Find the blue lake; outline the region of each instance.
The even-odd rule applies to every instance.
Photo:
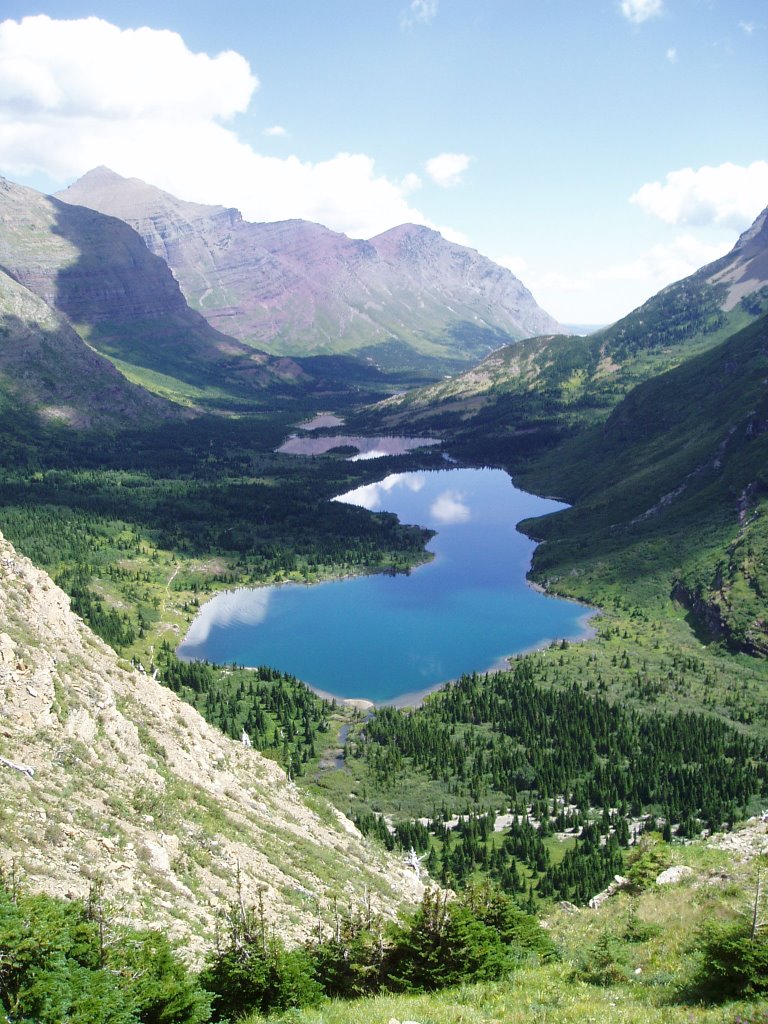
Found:
[[[370,575],[311,585],[294,584],[235,590],[217,595],[203,607],[178,650],[179,657],[254,666],[264,664],[295,675],[317,689],[338,697],[397,703],[467,672],[502,666],[505,657],[562,638],[576,639],[587,634],[588,607],[544,595],[525,583],[534,543],[515,530],[519,520],[555,511],[564,505],[517,490],[506,473],[498,470],[452,469],[396,474],[336,498],[375,510],[396,512],[402,522],[429,527],[438,531],[428,546],[435,558],[406,575]]]

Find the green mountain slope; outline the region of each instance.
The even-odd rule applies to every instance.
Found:
[[[181,416],[179,409],[130,382],[106,359],[86,346],[66,320],[36,295],[4,272],[0,270],[0,410],[9,416],[17,433],[22,410],[30,416],[34,428],[59,425],[80,429],[112,429],[132,423],[143,423],[148,427]],[[32,431],[28,428],[22,432],[28,438]]]
[[[612,589],[624,578],[636,589],[675,595],[688,606],[706,634],[724,637],[730,645],[755,653],[768,654],[768,391],[768,317],[764,316],[713,349],[635,388],[603,423],[570,440],[543,459],[525,480],[544,482],[576,505],[533,526],[534,533],[549,542],[536,553],[536,575],[560,587],[565,574],[582,573]],[[580,591],[579,585],[568,582],[565,589]]]
[[[766,209],[726,256],[668,287],[614,325],[586,337],[554,335],[531,339],[495,352],[477,366],[456,378],[388,400],[376,410],[390,426],[414,423],[440,431],[459,432],[461,452],[480,455],[492,450],[512,462],[604,419],[615,405],[637,385],[716,345],[768,310],[768,213]]]

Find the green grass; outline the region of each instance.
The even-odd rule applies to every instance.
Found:
[[[621,892],[607,901],[598,911],[553,909],[545,918],[546,930],[557,946],[559,961],[541,965],[524,965],[499,982],[459,986],[441,992],[417,995],[383,995],[349,1002],[329,1001],[314,1009],[293,1010],[267,1019],[278,1024],[378,1024],[392,1020],[436,1024],[581,1024],[592,1021],[609,1024],[763,1024],[768,1017],[768,1004],[760,999],[704,1004],[691,985],[700,962],[696,948],[699,929],[707,922],[741,911],[748,913],[754,896],[756,862],[743,863],[724,851],[699,842],[688,846],[674,845],[671,849],[673,861],[691,867],[695,873],[677,885],[650,887],[634,897]],[[600,962],[605,964],[606,984],[596,984],[583,979]],[[258,1024],[260,1016],[246,1017],[247,1024]]]

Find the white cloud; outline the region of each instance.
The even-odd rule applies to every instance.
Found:
[[[464,500],[465,496],[460,492],[449,490],[439,495],[432,504],[430,508],[430,513],[434,520],[442,524],[454,524],[468,521],[471,517],[471,510]]]
[[[627,20],[634,24],[640,24],[649,19],[660,15],[663,10],[663,0],[621,0],[620,6],[621,12]]]
[[[470,239],[465,233],[446,225],[436,227],[439,232],[446,240],[462,246],[470,247]]]
[[[768,203],[768,161],[756,161],[747,167],[726,163],[716,167],[705,166],[698,169],[686,168],[668,173],[664,184],[658,181],[645,184],[629,198],[631,202],[669,224],[698,226],[713,225],[744,231]]]
[[[403,177],[400,182],[401,191],[406,194],[417,190],[422,187],[422,180],[417,174],[410,172]]]
[[[586,268],[579,271],[527,268],[523,280],[541,305],[564,323],[610,323],[625,315],[669,284],[686,277],[729,251],[735,239],[731,238],[717,243],[703,241],[689,233],[678,235],[669,241],[651,246],[628,262],[601,267]],[[507,267],[513,261],[502,259],[498,261]]]
[[[42,15],[0,23],[0,91],[4,122],[24,114],[34,120],[44,113],[73,120],[84,117],[97,120],[152,118],[209,119],[225,120],[246,110],[259,83],[242,56],[229,50],[213,58],[189,51],[178,33],[148,29],[122,30],[95,16],[75,21],[57,21]]]
[[[674,47],[669,47],[666,51],[665,55],[667,60],[671,63],[677,63],[678,57],[677,49]]]
[[[468,167],[472,159],[468,154],[443,153],[428,160],[425,165],[428,175],[440,186],[446,188],[454,187],[460,184],[462,180],[462,176]]]
[[[409,28],[418,23],[427,24],[433,20],[437,13],[439,0],[411,0],[407,9],[401,14],[401,27],[405,29]]]
[[[755,28],[755,24],[752,22],[739,21],[739,26],[745,34],[750,35],[754,32]]]
[[[686,277],[723,255],[733,246],[729,242],[724,245],[703,242],[691,234],[684,234],[676,237],[668,243],[660,243],[647,250],[629,263],[595,271],[592,277],[599,281],[634,281],[641,282],[648,287],[650,295],[671,283]]]
[[[263,134],[269,137],[284,137],[288,135],[286,128],[281,125],[274,125],[264,129]]]
[[[184,199],[238,207],[247,220],[302,218],[317,221],[356,237],[370,237],[401,222],[430,223],[406,198],[408,188],[377,173],[371,156],[344,152],[318,163],[262,155],[242,141],[227,122],[247,109],[259,82],[243,57],[231,51],[211,57],[190,51],[177,33],[149,29],[123,30],[99,18],[63,21],[38,16],[0,22],[0,165],[7,177],[24,178],[38,173],[63,186],[101,163],[123,176],[141,178]]]
[[[508,269],[520,279],[529,271],[529,265],[525,258],[517,255],[512,255],[506,254],[494,260],[500,265]]]

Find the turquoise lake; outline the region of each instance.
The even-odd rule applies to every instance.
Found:
[[[535,544],[516,530],[518,521],[564,508],[563,504],[519,491],[502,470],[454,469],[396,474],[336,498],[374,510],[395,512],[402,522],[418,524],[438,531],[427,547],[435,558],[406,575],[370,575],[311,585],[289,584],[224,592],[211,599],[198,614],[177,653],[183,658],[253,666],[269,665],[296,676],[317,689],[341,698],[364,698],[378,703],[399,702],[465,673],[503,666],[504,657],[563,638],[576,639],[588,634],[587,618],[593,611],[575,603],[547,596],[527,585],[525,578]]]

